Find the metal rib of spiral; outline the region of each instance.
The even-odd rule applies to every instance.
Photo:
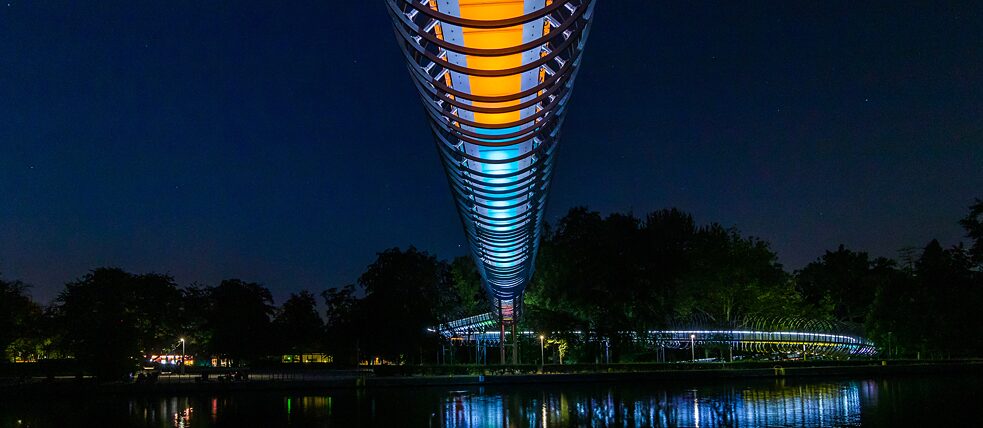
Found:
[[[492,297],[499,315],[506,320],[518,317],[524,289],[533,273],[559,133],[590,25],[594,0],[527,0],[525,14],[504,19],[479,20],[463,18],[441,8],[458,0],[385,0],[413,82],[421,97],[471,250],[486,289]],[[465,33],[522,27],[524,40],[512,46],[481,47],[467,46]],[[475,79],[489,79],[514,77],[522,84],[511,93],[482,94],[469,91]],[[522,56],[521,64],[499,69],[468,67],[468,61],[481,62],[483,58],[510,57]],[[507,116],[516,120],[479,120],[477,116],[502,118]]]
[[[878,349],[875,343],[861,335],[859,326],[835,321],[789,317],[748,317],[723,324],[697,319],[677,323],[669,330],[651,331],[647,339],[658,346],[677,349],[688,349],[693,341],[699,346],[710,345],[730,345],[734,350],[760,354],[792,353],[801,352],[814,355],[845,357],[874,355]]]

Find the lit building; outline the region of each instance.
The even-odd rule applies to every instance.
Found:
[[[175,366],[180,366],[182,363],[187,366],[194,366],[195,361],[193,356],[176,354],[166,354],[162,355],[151,355],[147,358],[147,362],[150,364],[162,367]]]
[[[398,41],[404,53],[410,75],[421,96],[472,252],[486,289],[493,298],[499,319],[510,325],[521,308],[523,292],[533,272],[559,134],[589,28],[594,0],[386,0]]]
[[[323,353],[301,353],[297,354],[285,354],[281,356],[281,363],[299,363],[303,364],[310,363],[333,363],[333,356]]]

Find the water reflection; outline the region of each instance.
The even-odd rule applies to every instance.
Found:
[[[669,389],[640,386],[583,386],[553,390],[514,388],[498,390],[470,389],[451,391],[428,390],[409,399],[414,393],[405,389],[383,393],[341,393],[338,399],[344,404],[344,412],[335,414],[335,397],[327,395],[281,396],[277,399],[268,396],[224,398],[173,398],[157,400],[130,400],[128,404],[131,421],[139,421],[139,426],[180,428],[218,425],[226,422],[255,420],[250,414],[254,412],[262,418],[279,421],[286,426],[304,426],[314,422],[330,426],[387,426],[392,424],[454,428],[517,427],[693,427],[705,428],[749,426],[803,426],[807,427],[856,426],[860,424],[862,392],[868,402],[877,398],[878,383],[870,381],[798,384],[768,383],[749,386],[709,387]],[[427,407],[440,409],[426,415]]]
[[[93,426],[163,428],[201,428],[242,426],[323,427],[439,427],[451,428],[574,427],[761,427],[940,426],[961,426],[980,419],[978,397],[983,394],[983,377],[976,375],[950,375],[871,380],[813,381],[736,380],[716,385],[635,383],[611,384],[513,385],[483,388],[394,388],[295,392],[244,392],[193,396],[125,398],[108,396],[78,397],[62,400],[0,399],[0,427],[76,427]]]
[[[526,397],[513,393],[488,394],[482,391],[461,391],[451,393],[444,404],[440,426],[455,428],[528,426],[533,427],[615,426],[622,427],[697,427],[704,428],[746,426],[855,426],[860,424],[861,407],[860,390],[876,391],[877,385],[872,382],[850,382],[788,386],[778,383],[769,387],[739,388],[711,388],[624,394],[622,388],[611,388],[596,394],[581,394],[574,392],[543,393],[537,397]]]
[[[333,401],[331,396],[304,396],[302,397],[285,397],[285,406],[288,417],[292,416],[295,412],[303,415],[308,418],[329,419],[332,415],[332,409]]]
[[[190,398],[186,397],[172,397],[165,399],[151,399],[129,400],[127,404],[129,419],[142,421],[144,426],[186,428],[192,427],[191,421],[195,413],[195,408]]]

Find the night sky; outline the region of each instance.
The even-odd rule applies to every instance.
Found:
[[[280,303],[289,292],[348,284],[386,247],[414,245],[445,258],[465,254],[465,241],[419,100],[403,65],[382,0],[294,2],[206,1],[4,1],[0,2],[0,273],[34,285],[32,295],[46,303],[65,283],[100,265],[173,274],[180,285],[237,277],[266,284]],[[630,210],[638,215],[671,205],[689,211],[702,223],[715,221],[770,241],[787,269],[796,269],[840,244],[895,258],[899,247],[922,246],[935,236],[948,246],[963,238],[957,222],[975,197],[983,197],[983,2],[883,2],[721,2],[601,0],[564,129],[548,215],[553,223],[571,206],[585,205],[605,213]]]

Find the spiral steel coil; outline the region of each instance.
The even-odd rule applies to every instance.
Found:
[[[649,330],[642,332],[621,332],[620,336],[629,337],[635,341],[650,344],[653,348],[688,349],[693,346],[727,346],[736,351],[752,354],[781,354],[802,353],[831,357],[869,356],[876,354],[878,349],[875,343],[859,334],[855,326],[828,320],[814,320],[789,317],[750,317],[723,325],[709,326],[700,321],[689,321],[677,324],[674,328],[662,330]],[[498,343],[501,339],[500,334],[493,329],[492,314],[484,314],[452,322],[432,330],[447,338],[459,338],[465,342],[475,341],[489,343]],[[536,337],[541,333],[529,331],[518,331],[519,336]],[[557,332],[561,335],[583,335],[581,331]]]
[[[492,297],[498,318],[509,323],[519,316],[523,292],[533,272],[559,133],[589,30],[594,0],[385,0],[413,82],[421,96],[462,223],[485,288]]]

